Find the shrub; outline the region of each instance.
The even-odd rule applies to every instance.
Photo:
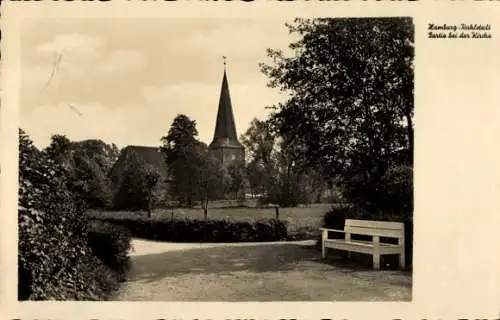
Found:
[[[413,169],[409,166],[396,166],[390,168],[383,177],[383,186],[382,190],[383,194],[383,202],[381,206],[384,212],[388,212],[395,216],[399,220],[404,220],[410,218],[413,212]]]
[[[92,251],[92,254],[108,267],[116,273],[120,281],[124,281],[126,273],[130,267],[130,258],[128,254],[131,247],[131,235],[129,230],[123,227],[99,221],[92,221],[88,233],[88,244]]]
[[[27,135],[20,131],[19,176],[19,240],[18,269],[19,299],[44,300],[99,300],[108,296],[118,285],[118,277],[97,258],[93,256],[87,242],[87,217],[73,200],[73,195],[68,191],[64,169],[56,162],[46,156],[34,147]]]
[[[132,236],[140,238],[176,242],[242,242],[277,241],[287,239],[287,228],[286,221],[272,219],[268,220],[242,221],[214,220],[180,219],[175,220],[167,219],[152,219],[141,217],[133,219],[129,218],[122,219],[116,218],[103,218],[97,219],[103,222],[110,223],[127,228],[130,232]]]

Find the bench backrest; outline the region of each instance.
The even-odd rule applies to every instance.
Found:
[[[345,224],[344,231],[348,233],[362,235],[366,235],[386,237],[395,238],[404,238],[404,223],[398,222],[373,221],[371,220],[362,220],[346,219]]]

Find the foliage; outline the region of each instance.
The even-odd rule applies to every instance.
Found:
[[[214,199],[223,197],[224,185],[224,172],[218,161],[210,154],[207,145],[197,140],[198,132],[196,128],[196,122],[183,115],[178,115],[174,120],[169,130],[168,135],[162,138],[163,144],[162,150],[166,155],[167,163],[170,173],[173,178],[171,191],[174,197],[178,199],[182,205],[186,205],[192,207],[195,201],[201,200],[205,209],[205,216],[207,213],[208,205],[208,201]]]
[[[248,242],[271,241],[283,240],[287,238],[287,230],[286,221],[277,220],[273,219],[248,221],[210,220],[184,219],[151,219],[139,217],[135,218],[100,218],[101,221],[118,225],[129,229],[133,237],[155,240],[178,242]]]
[[[113,200],[113,205],[115,209],[145,210],[150,212],[155,201],[159,201],[161,199],[155,199],[154,194],[154,189],[160,179],[160,175],[156,169],[150,165],[145,164],[134,152],[129,159],[129,162],[127,168],[123,174],[124,175],[123,180],[116,193]]]
[[[107,178],[107,174],[118,155],[118,149],[115,144],[109,145],[100,140],[87,140],[75,142],[71,142],[66,136],[57,134],[52,136],[50,145],[42,151],[48,157],[62,166],[68,178],[66,182],[68,188],[72,193],[76,201],[81,201],[87,206],[93,208],[108,208],[111,204],[112,196],[110,182]]]
[[[276,105],[271,116],[271,122],[278,132],[290,139],[297,155],[311,167],[320,168],[326,177],[341,175],[343,185],[348,187],[348,193],[358,204],[375,211],[381,209],[377,200],[381,183],[390,167],[402,164],[412,165],[413,153],[413,28],[411,19],[405,18],[320,19],[296,19],[294,23],[288,25],[289,31],[299,35],[300,39],[289,46],[296,54],[288,58],[279,50],[267,50],[273,61],[270,65],[261,64],[262,71],[271,79],[269,85],[291,94],[286,102]]]
[[[399,166],[393,166],[387,171],[382,180],[384,191],[384,199],[382,209],[385,212],[389,212],[404,219],[408,219],[412,217],[413,207],[413,168],[408,165],[401,165]]]
[[[229,178],[227,185],[227,192],[231,195],[230,198],[233,199],[244,199],[244,193],[243,193],[245,189],[248,185],[248,181],[246,175],[246,170],[244,161],[234,161],[228,165],[227,170],[227,174]]]
[[[112,224],[95,221],[92,221],[88,235],[88,243],[93,255],[101,260],[105,265],[116,273],[120,281],[124,281],[126,273],[130,267],[130,258],[128,254],[131,247],[131,234],[127,229]]]
[[[322,224],[322,219],[325,212],[333,205],[322,203],[320,204],[313,204],[306,206],[301,206],[290,208],[280,208],[280,219],[286,221],[288,237],[299,233],[306,232],[310,239],[317,235]],[[236,201],[211,201],[209,205],[210,220],[250,221],[275,218],[275,208],[270,206],[262,207],[255,207],[256,200],[247,201],[245,206],[238,206]],[[193,208],[155,208],[153,218],[163,220],[170,219],[181,220],[185,219],[204,220],[204,215],[203,211],[198,207]],[[136,219],[141,215],[145,217],[147,214],[129,211],[115,211],[89,210],[87,213],[91,218],[120,220],[121,219]]]
[[[38,150],[24,131],[19,130],[19,193],[18,202],[19,240],[18,244],[19,252],[18,258],[19,268],[19,297],[23,299],[42,300],[98,300],[104,298],[117,288],[118,280],[115,274],[103,265],[101,261],[93,256],[87,245],[87,219],[67,188],[67,173],[64,167],[45,153]]]
[[[201,200],[202,207],[204,210],[204,218],[207,219],[208,211],[208,204],[209,200],[213,200],[219,198],[223,198],[225,189],[224,186],[224,179],[225,177],[224,172],[218,160],[209,153],[208,149],[204,148],[199,148],[196,157],[198,164],[196,175],[199,190],[196,198]]]
[[[246,147],[249,160],[246,170],[246,173],[252,192],[264,195],[263,201],[269,203],[276,203],[282,206],[295,206],[301,203],[309,203],[311,195],[322,189],[325,185],[324,179],[312,168],[307,168],[305,164],[301,162],[298,150],[299,146],[285,136],[277,134],[273,129],[271,122],[254,119],[246,132],[241,138],[242,142]]]
[[[182,203],[191,207],[196,198],[196,193],[198,190],[196,174],[197,175],[201,160],[199,156],[200,142],[195,138],[198,134],[196,127],[196,122],[183,115],[178,115],[174,120],[169,130],[168,135],[162,138],[163,145],[161,150],[166,154],[166,159],[170,174],[173,178],[171,191],[174,197]]]

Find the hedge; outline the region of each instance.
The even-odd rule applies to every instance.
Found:
[[[127,228],[133,237],[154,240],[174,242],[255,242],[286,240],[287,236],[287,225],[286,221],[273,219],[248,221],[209,220],[187,219],[151,219],[139,217],[135,219],[103,218],[97,218],[102,222],[110,223]]]
[[[88,234],[88,244],[92,251],[92,255],[96,257],[106,266],[116,273],[119,281],[124,281],[127,272],[130,268],[130,258],[128,254],[131,248],[131,235],[128,229],[112,224],[99,221],[92,221],[89,227]]]
[[[123,261],[126,237],[120,236],[121,240],[116,243],[116,234],[105,236],[106,230],[98,231],[107,242],[104,246],[119,248],[115,257],[107,256],[110,250],[98,257],[89,245],[89,241],[93,241],[96,248],[95,238],[89,237],[89,220],[75,200],[74,195],[68,188],[68,176],[65,168],[34,147],[32,142],[24,132],[20,131],[19,158],[18,222],[19,226],[18,257],[18,300],[102,300],[108,298],[118,287],[123,275],[107,265],[113,265],[113,261]],[[117,230],[114,226],[110,229]]]

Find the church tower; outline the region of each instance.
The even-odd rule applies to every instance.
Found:
[[[245,157],[245,151],[243,145],[238,140],[236,130],[230,95],[226,71],[226,67],[225,56],[224,58],[224,71],[216,121],[214,136],[213,140],[209,146],[212,153],[217,157],[224,167],[234,161],[244,161]]]

